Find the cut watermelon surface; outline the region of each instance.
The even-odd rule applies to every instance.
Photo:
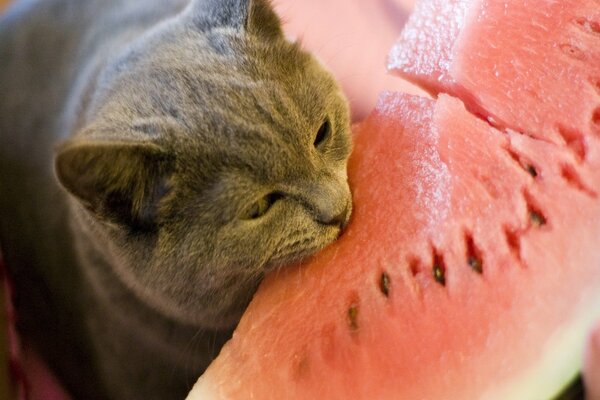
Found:
[[[553,143],[568,145],[583,159],[588,146],[585,135],[589,133],[600,134],[600,0],[422,0],[390,56],[389,68],[393,71],[420,84],[433,93],[445,92],[458,96],[466,102],[469,109],[485,117],[496,126],[513,129]]]
[[[422,1],[390,59],[393,69],[439,96],[435,101],[402,94],[385,94],[373,114],[355,129],[355,149],[348,165],[354,200],[352,223],[340,240],[301,266],[285,269],[267,278],[249,307],[232,339],[191,391],[189,399],[545,399],[558,393],[578,371],[585,334],[600,315],[600,96],[598,91],[600,35],[596,24],[600,3],[592,1]]]

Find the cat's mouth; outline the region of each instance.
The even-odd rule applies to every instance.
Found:
[[[344,223],[336,227],[332,226],[328,227],[323,234],[318,237],[305,237],[286,244],[276,251],[270,259],[265,265],[264,270],[265,273],[281,268],[292,265],[299,264],[323,249],[338,239],[342,234],[348,222],[344,220]]]

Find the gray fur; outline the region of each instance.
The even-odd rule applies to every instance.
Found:
[[[351,201],[345,171],[350,149],[348,107],[335,81],[311,56],[283,38],[279,22],[266,0],[21,0],[0,18],[0,242],[15,285],[19,329],[25,342],[38,349],[76,399],[181,399],[229,336],[265,272],[301,260],[336,239],[349,216]],[[315,137],[326,119],[330,120],[330,132],[315,146]]]

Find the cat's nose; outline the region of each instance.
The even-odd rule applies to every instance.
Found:
[[[323,182],[319,185],[309,190],[309,203],[316,221],[325,225],[339,226],[343,228],[347,225],[352,207],[350,191],[346,182],[341,182],[332,181],[328,182]]]
[[[349,201],[342,208],[336,207],[329,207],[325,210],[319,210],[317,213],[317,221],[323,224],[328,225],[334,225],[339,226],[343,229],[345,228],[349,220],[349,216],[350,210]]]

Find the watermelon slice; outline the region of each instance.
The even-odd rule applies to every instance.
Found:
[[[405,33],[400,41],[405,48],[420,51],[412,61],[395,49],[390,62],[400,73],[439,95],[435,101],[402,94],[385,94],[373,114],[355,129],[355,150],[348,165],[355,206],[352,222],[342,238],[306,265],[285,269],[267,278],[252,302],[233,337],[192,390],[189,399],[546,399],[557,393],[578,372],[585,333],[600,316],[600,182],[600,99],[596,77],[600,75],[596,26],[597,1],[460,1],[424,0],[408,24],[421,32]],[[583,52],[565,50],[565,42]],[[430,21],[447,21],[441,28]]]

